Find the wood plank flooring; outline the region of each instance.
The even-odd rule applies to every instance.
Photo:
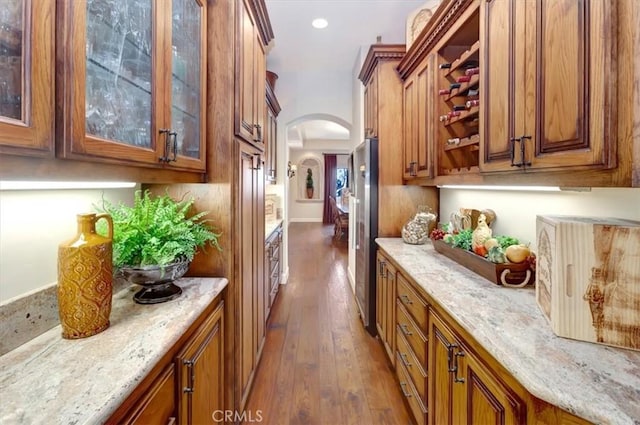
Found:
[[[347,241],[336,241],[333,237],[333,226],[316,223],[292,223],[289,228],[289,260],[290,274],[288,284],[282,285],[271,314],[263,354],[245,411],[255,418],[259,409],[263,424],[278,425],[349,425],[381,424],[398,425],[411,424],[400,390],[381,343],[366,332],[358,316],[358,310],[347,276]]]

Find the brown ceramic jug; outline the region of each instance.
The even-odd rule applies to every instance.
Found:
[[[59,245],[58,254],[58,305],[63,338],[74,339],[92,336],[108,328],[112,299],[112,283],[113,277],[112,268],[112,248],[113,226],[111,216],[107,214],[86,213],[77,215],[78,232],[74,238]],[[96,221],[104,218],[108,223],[108,236],[104,237],[96,233]]]

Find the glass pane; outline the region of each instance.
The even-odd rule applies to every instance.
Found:
[[[22,121],[22,96],[23,88],[22,73],[23,49],[24,5],[23,0],[2,0],[0,10],[0,115]]]
[[[91,135],[132,145],[151,148],[151,106],[152,0],[87,0],[86,62],[86,132]]]
[[[200,156],[200,132],[201,74],[201,67],[202,63],[201,52],[201,8],[195,0],[173,0],[172,37],[172,96],[171,127],[177,134],[178,155],[196,158]]]

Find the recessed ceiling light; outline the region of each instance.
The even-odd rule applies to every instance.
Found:
[[[327,27],[328,26],[328,22],[326,19],[322,18],[317,18],[312,21],[312,26],[317,29],[323,29]]]

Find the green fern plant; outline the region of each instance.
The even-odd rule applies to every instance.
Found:
[[[214,232],[203,217],[209,212],[202,212],[188,217],[189,211],[194,202],[194,199],[176,201],[166,194],[162,196],[153,196],[146,189],[144,192],[136,190],[133,207],[128,206],[122,203],[115,205],[103,199],[101,207],[96,207],[99,211],[110,214],[113,220],[113,263],[117,269],[125,266],[134,267],[153,265],[165,265],[182,258],[192,260],[198,248],[204,248],[209,245],[221,250],[218,240],[220,234]],[[102,220],[97,223],[97,232],[103,235],[107,235],[107,224]]]

